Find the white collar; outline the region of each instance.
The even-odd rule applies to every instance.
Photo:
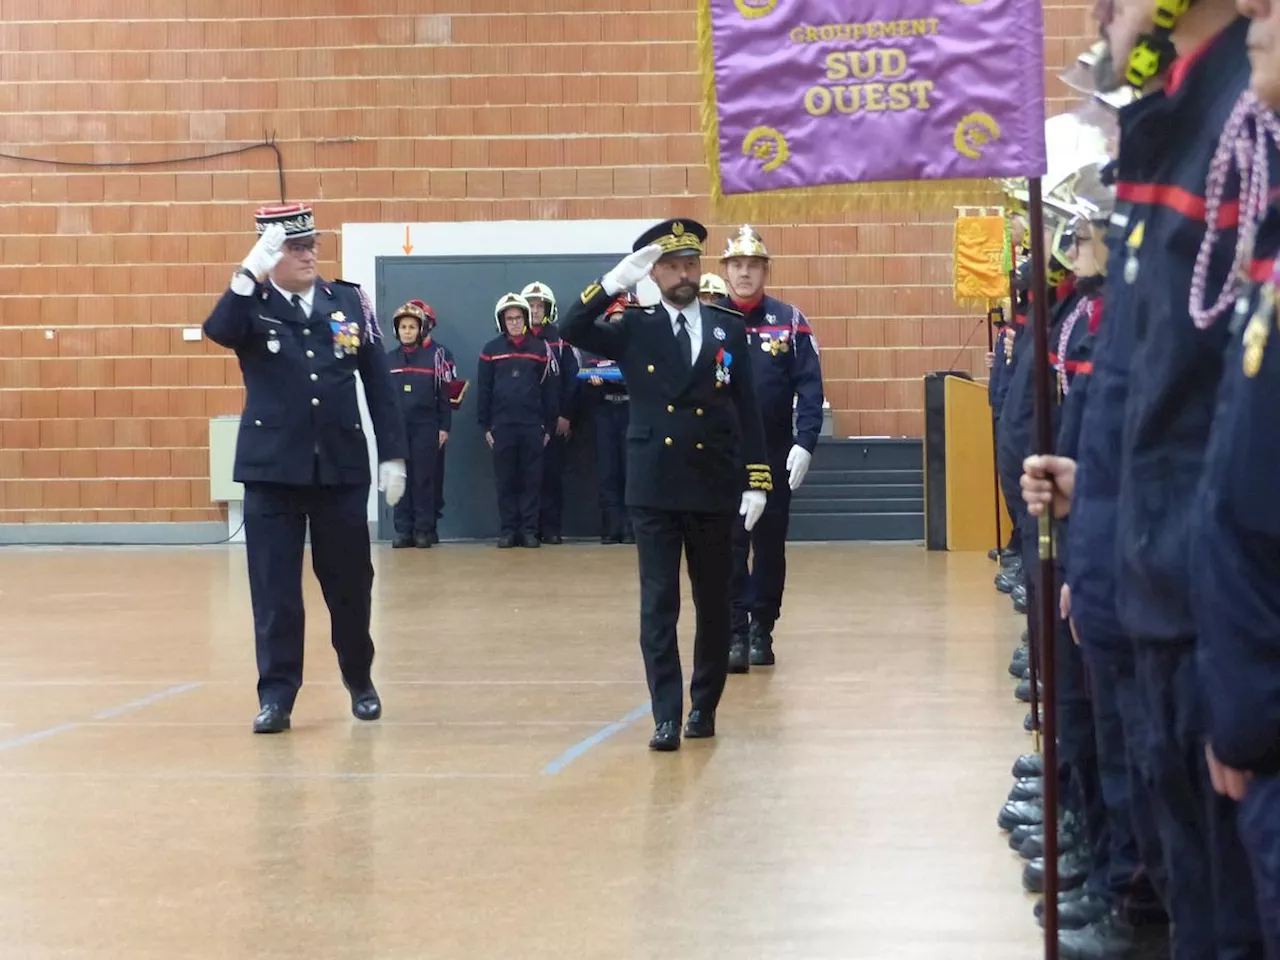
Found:
[[[681,308],[677,307],[663,299],[661,303],[668,313],[670,322],[674,325],[678,315],[683,314],[688,327],[692,328],[696,326],[700,327],[701,315],[700,311],[701,303],[696,299],[688,306]]]
[[[304,293],[297,294],[309,312],[312,306],[316,288],[315,283]],[[292,299],[295,294],[288,292],[283,289],[271,278],[271,284],[286,301],[292,303]]]

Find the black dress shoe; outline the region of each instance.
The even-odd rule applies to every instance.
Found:
[[[1025,731],[1030,732],[1034,729],[1032,724],[1033,716],[1032,711],[1028,710],[1024,718],[1023,727]],[[1038,704],[1039,709],[1037,712],[1040,723],[1041,729],[1043,729],[1043,711],[1042,706]]]
[[[1029,656],[1028,647],[1017,647],[1011,658],[1010,664],[1008,669],[1011,676],[1021,678],[1029,666]]]
[[[1021,755],[1014,764],[1011,773],[1014,778],[1019,779],[1026,777],[1038,777],[1043,775],[1043,759],[1042,755],[1035,753]]]
[[[1058,889],[1069,889],[1080,886],[1084,883],[1090,868],[1089,858],[1081,851],[1077,849],[1061,854],[1058,859]],[[1029,892],[1038,893],[1044,892],[1045,864],[1041,857],[1027,862],[1023,875],[1023,888]]]
[[[748,673],[750,668],[748,635],[736,632],[731,635],[728,663],[728,672],[736,674]]]
[[[258,734],[266,734],[277,733],[289,730],[291,726],[291,713],[278,704],[269,703],[263,705],[253,724],[253,733]]]
[[[1014,588],[1011,594],[1014,608],[1016,613],[1023,614],[1027,614],[1027,597],[1025,584],[1020,584]]]
[[[1008,571],[1002,571],[994,576],[994,584],[997,590],[1002,593],[1009,594],[1020,581],[1018,576]]]
[[[521,546],[528,548],[540,548],[542,544],[540,537],[536,533],[530,532],[526,532],[521,539]]]
[[[1042,798],[1043,782],[1041,778],[1035,777],[1019,778],[1012,787],[1007,799],[1012,802],[1017,801],[1038,800]]]
[[[397,534],[392,541],[392,545],[393,549],[399,549],[412,547],[414,543],[413,537],[408,534]]]
[[[1069,930],[1080,929],[1094,923],[1107,914],[1109,906],[1106,901],[1088,892],[1082,886],[1064,892],[1059,896],[1058,915],[1058,925],[1060,929]],[[1034,915],[1039,925],[1043,928],[1044,902],[1042,896],[1035,904]]]
[[[756,666],[775,666],[775,656],[773,650],[772,623],[764,620],[753,620],[749,628],[750,664]]]
[[[1033,800],[1028,801],[1013,801],[1006,803],[999,813],[997,822],[1001,829],[1010,831],[1019,826],[1041,824],[1044,819],[1043,803]]]
[[[1111,911],[1083,928],[1063,931],[1059,936],[1059,957],[1063,960],[1153,960],[1170,957],[1169,930],[1168,926],[1131,926]]]
[[[497,545],[500,549],[505,549],[514,548],[516,545],[516,536],[511,533],[504,533],[499,537]]]
[[[426,549],[432,547],[432,541],[430,535],[426,533],[419,533],[414,536],[414,547],[421,549]]]
[[[374,688],[370,687],[359,691],[350,690],[353,716],[362,721],[373,721],[379,719],[382,713],[382,704],[378,694]]]
[[[993,548],[989,550],[987,555],[989,560],[995,561],[999,559],[1000,552],[997,548]]]
[[[715,736],[715,711],[706,711],[699,708],[693,708],[690,712],[684,730],[684,737],[691,739],[711,738]]]
[[[1029,665],[1027,669],[1028,678],[1020,681],[1015,689],[1015,699],[1020,702],[1029,703],[1030,699],[1031,687],[1029,677]],[[1036,689],[1038,702],[1043,702],[1043,685],[1038,683]]]
[[[1083,838],[1080,830],[1073,820],[1059,827],[1058,842],[1058,850],[1059,856],[1078,847]],[[1030,834],[1019,848],[1020,855],[1026,860],[1038,859],[1044,857],[1044,833],[1042,825],[1038,830]]]
[[[657,724],[653,735],[648,745],[651,750],[668,752],[678,750],[680,745],[680,736],[679,727],[676,721],[664,721]]]

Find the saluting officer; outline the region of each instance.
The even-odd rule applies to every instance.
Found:
[[[788,483],[774,488],[758,525],[750,532],[738,523],[734,536],[733,632],[729,660],[729,672],[746,673],[751,665],[774,665],[772,628],[780,615],[786,575],[785,549],[792,492],[803,482],[821,431],[824,396],[818,346],[807,319],[797,307],[765,295],[771,257],[764,243],[751,226],[744,226],[728,242],[721,258],[728,278],[731,306],[744,315],[751,364],[764,426],[769,461],[774,475],[788,473]]]
[[[366,509],[370,480],[368,448],[357,400],[357,374],[364,388],[374,428],[379,462],[379,488],[393,507],[404,493],[406,446],[404,425],[373,310],[358,285],[321,279],[316,268],[316,229],[311,208],[292,205],[259,209],[256,216],[259,238],[203,326],[209,339],[236,351],[247,391],[237,444],[233,479],[244,484],[245,532],[258,664],[260,712],[253,725],[257,734],[287,731],[303,674],[304,628],[302,573],[305,534],[310,527],[313,563],[331,618],[332,640],[356,718],[377,720],[383,707],[370,675],[375,649],[370,633],[372,567]]]
[[[641,641],[656,728],[649,747],[667,751],[679,749],[683,687],[677,640],[682,552],[687,557],[696,613],[694,668],[690,691],[691,707],[684,733],[690,739],[715,736],[715,715],[726,680],[731,622],[732,533],[737,510],[749,531],[761,517],[772,481],[742,315],[721,306],[700,304],[697,299],[706,228],[690,219],[671,219],[650,228],[634,243],[633,252],[583,292],[561,324],[568,342],[617,361],[629,387],[631,412],[627,435],[627,496],[637,540],[641,595]],[[659,306],[627,309],[618,321],[597,320],[613,299],[651,274],[662,296]]]

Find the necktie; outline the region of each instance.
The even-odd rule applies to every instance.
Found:
[[[294,294],[292,298],[292,303],[296,316],[299,321],[304,323],[309,319],[305,309],[300,295]]]
[[[681,312],[677,317],[678,330],[676,334],[676,338],[681,354],[682,359],[686,367],[692,367],[692,351],[691,338],[687,328],[687,320]]]

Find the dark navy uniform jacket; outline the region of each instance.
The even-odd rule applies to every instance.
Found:
[[[1035,334],[1029,319],[1018,331],[1015,337],[1013,363],[1010,369],[1009,387],[997,429],[997,449],[998,467],[1006,491],[1019,489],[1023,461],[1035,448]],[[1062,322],[1070,315],[1082,297],[1073,289],[1052,308],[1047,347],[1055,351]]]
[[[418,425],[434,424],[438,430],[450,431],[451,427],[452,409],[448,387],[452,360],[444,348],[433,342],[426,345],[410,348],[400,345],[389,354],[390,370],[407,424]]]
[[[1117,180],[1117,199],[1151,204],[1144,220],[1130,230],[1142,229],[1132,313],[1135,341],[1124,427],[1124,447],[1118,515],[1118,611],[1127,633],[1136,640],[1186,641],[1194,638],[1195,626],[1189,600],[1190,520],[1203,464],[1228,335],[1225,322],[1201,332],[1190,320],[1188,302],[1194,264],[1205,229],[1205,186],[1221,130],[1250,78],[1245,42],[1249,19],[1240,16],[1193,58],[1176,67],[1164,92],[1151,95],[1168,101],[1166,110],[1141,115],[1131,135],[1164,144],[1143,184]],[[1211,301],[1222,287],[1235,255],[1238,176],[1228,180],[1218,239],[1210,264],[1208,290]],[[1273,185],[1280,176],[1280,157],[1273,149],[1270,168]]]
[[[714,304],[701,304],[702,349],[691,370],[679,351],[666,307],[629,307],[617,321],[597,320],[613,300],[596,282],[583,292],[560,323],[564,338],[578,347],[617,361],[628,384],[631,416],[627,432],[627,506],[661,510],[723,514],[736,514],[744,489],[770,490],[772,485],[763,428],[743,318],[739,313]]]
[[[824,394],[818,350],[808,321],[796,307],[765,295],[760,302],[743,315],[752,367],[770,457],[773,462],[785,461],[793,443],[813,454],[822,428]],[[741,312],[741,306],[723,298],[720,304]]]
[[[536,331],[536,335],[547,347],[554,361],[554,372],[557,377],[557,417],[563,417],[572,423],[577,417],[580,392],[580,384],[577,378],[579,361],[573,347],[565,341],[556,323],[548,323]]]
[[[374,428],[379,462],[407,457],[405,427],[383,346],[372,337],[372,311],[355,285],[316,279],[310,319],[303,319],[271,282],[262,285],[249,297],[226,290],[202,328],[209,339],[236,352],[247,392],[239,430],[233,478],[239,483],[264,482],[300,485],[370,484],[369,453],[357,399],[357,372],[363,385]]]
[[[993,360],[988,381],[988,397],[994,418],[998,420],[1008,387],[1008,373],[1010,368],[1006,356],[1006,341],[1011,332],[1009,323],[999,324],[993,343]]]
[[[1145,219],[1145,205],[1117,204],[1108,236],[1109,253],[1106,292],[1101,322],[1094,345],[1089,387],[1082,399],[1076,454],[1077,472],[1072,508],[1064,543],[1066,581],[1071,591],[1072,615],[1083,644],[1126,658],[1132,657],[1132,646],[1120,625],[1116,608],[1116,536],[1124,412],[1128,388],[1129,366],[1133,350],[1132,285],[1124,274],[1129,254],[1130,227]],[[1118,166],[1121,176],[1134,165],[1128,160],[1132,151],[1123,137]],[[1149,109],[1144,100],[1121,111],[1120,125],[1123,132],[1133,111]]]
[[[1209,740],[1218,758],[1230,767],[1262,774],[1280,774],[1280,480],[1280,341],[1275,311],[1259,310],[1259,289],[1248,291],[1241,310],[1218,319],[1217,324],[1235,330],[1227,357],[1197,509],[1191,549],[1199,674],[1209,713]],[[1270,251],[1273,255],[1280,212],[1269,215]],[[1272,276],[1273,262],[1257,264],[1256,276]]]
[[[1102,289],[1104,277],[1082,279],[1076,287],[1084,293],[1085,312],[1079,315],[1070,332],[1065,354],[1059,358],[1056,351],[1050,361],[1060,368],[1053,372],[1059,380],[1062,393],[1057,417],[1054,451],[1056,455],[1076,459],[1081,434],[1082,414],[1092,381],[1092,360],[1096,338],[1096,331],[1103,307]],[[1060,570],[1065,570],[1068,561],[1070,516],[1059,522],[1057,563]]]
[[[517,342],[504,335],[492,339],[482,350],[477,373],[478,395],[478,422],[486,432],[500,426],[539,426],[549,435],[553,434],[558,411],[559,381],[551,367],[551,355],[545,341],[531,334],[525,334]]]

